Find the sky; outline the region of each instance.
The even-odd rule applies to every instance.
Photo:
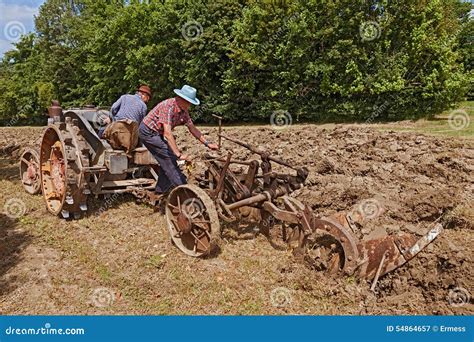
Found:
[[[7,51],[13,48],[12,43],[18,41],[20,35],[30,32],[34,30],[34,15],[36,15],[40,6],[45,0],[0,0],[0,58]]]

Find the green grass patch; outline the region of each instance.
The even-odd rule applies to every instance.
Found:
[[[410,132],[441,136],[464,138],[474,138],[474,101],[467,101],[460,104],[458,108],[448,111],[446,111],[430,119],[424,119],[408,123],[409,124],[400,123],[396,123],[377,125],[376,128],[383,131],[387,131],[391,130],[399,132]]]

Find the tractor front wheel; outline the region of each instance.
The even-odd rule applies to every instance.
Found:
[[[41,182],[39,168],[39,154],[37,150],[32,148],[26,148],[23,152],[20,158],[20,175],[23,187],[27,193],[32,194],[36,194],[40,193],[41,189]]]

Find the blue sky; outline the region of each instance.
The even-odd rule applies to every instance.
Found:
[[[40,6],[45,0],[0,0],[0,56],[3,56],[4,52],[12,48],[12,43],[17,41],[21,33],[26,33],[34,30],[34,15],[36,15]]]

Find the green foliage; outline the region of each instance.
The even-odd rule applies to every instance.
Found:
[[[53,98],[59,99],[64,106],[94,104],[107,107],[122,94],[133,91],[140,83],[149,84],[155,92],[150,106],[172,95],[173,89],[187,83],[197,87],[203,105],[192,109],[196,120],[211,121],[209,113],[218,113],[233,121],[267,121],[275,110],[289,111],[295,120],[327,121],[340,120],[394,120],[427,116],[448,108],[466,94],[473,79],[472,62],[472,44],[473,22],[469,15],[470,5],[454,0],[306,0],[284,1],[230,0],[211,1],[197,0],[192,2],[180,0],[147,1],[47,0],[42,6],[35,21],[36,32],[22,37],[15,50],[6,53],[0,65],[0,119],[26,116],[32,120],[39,118]]]
[[[338,120],[366,119],[376,117],[380,119],[396,119],[426,115],[444,109],[449,104],[462,98],[466,80],[462,66],[457,62],[458,56],[455,50],[459,24],[456,17],[446,15],[454,1],[432,1],[424,3],[407,0],[393,1],[376,1],[372,6],[365,1],[342,0],[336,1],[297,1],[286,7],[271,7],[261,4],[244,11],[242,20],[234,25],[234,39],[231,45],[233,62],[223,82],[228,95],[239,97],[233,103],[235,116],[241,118],[242,106],[245,112],[268,117],[272,110],[286,109],[304,119],[313,120]],[[377,36],[373,39],[363,39],[359,31],[363,22],[375,22]]]
[[[54,85],[50,82],[37,82],[36,86],[38,101],[40,108],[47,108],[51,103],[51,102],[56,96],[54,89]]]
[[[458,40],[459,54],[460,59],[459,62],[463,64],[468,78],[470,79],[470,83],[468,87],[468,92],[467,96],[470,100],[474,100],[474,29],[474,21],[470,16],[469,10],[471,9],[471,5],[467,3],[457,5],[459,6],[456,8],[456,15],[460,18],[461,24],[461,30],[458,36]]]

